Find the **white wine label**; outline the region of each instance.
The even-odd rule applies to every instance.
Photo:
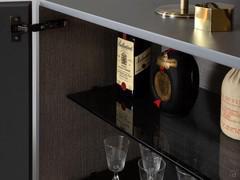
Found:
[[[116,79],[117,83],[118,84],[122,86],[124,82],[125,88],[131,91],[135,90],[134,89],[134,43],[130,41],[120,38],[118,38],[117,51],[117,75]]]
[[[139,55],[135,57],[135,75],[139,74],[141,72],[148,67],[149,67],[150,63],[150,59],[151,55],[150,57],[151,52],[151,48],[146,49],[143,53],[142,53]]]
[[[221,101],[222,101],[221,110],[221,126],[224,132],[226,133],[233,138],[236,139],[240,140],[240,100],[239,98],[235,98],[231,96],[228,96],[224,94],[222,94]]]
[[[130,134],[132,135],[133,133],[133,109],[123,108],[121,104],[117,102],[116,103],[116,121],[117,119],[116,125],[120,128],[124,130]]]
[[[222,85],[221,100],[221,128],[224,133],[228,136],[234,139],[240,140],[240,70],[232,68],[226,75],[224,78]]]

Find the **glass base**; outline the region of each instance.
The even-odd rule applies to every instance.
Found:
[[[189,8],[188,13],[182,13],[180,12],[180,8],[179,4],[168,4],[170,5],[166,5],[160,6],[154,11],[158,14],[162,16],[162,18],[170,17],[171,18],[194,18],[194,7],[193,5],[189,5]]]
[[[114,173],[114,175],[112,179],[113,180],[119,180],[119,177],[117,173]]]

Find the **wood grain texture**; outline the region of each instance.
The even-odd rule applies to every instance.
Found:
[[[69,22],[68,28],[60,29],[40,33],[40,131],[40,180],[77,180],[88,175],[92,172],[104,169],[106,168],[106,162],[103,144],[103,139],[109,135],[118,134],[120,133],[90,113],[66,98],[67,94],[88,89],[94,86],[98,86],[110,84],[114,81],[115,76],[111,75],[116,73],[113,67],[115,67],[116,47],[116,32],[70,17],[41,8],[40,12],[42,20],[58,18],[66,18]],[[135,157],[139,154],[137,144],[133,141],[128,155],[130,159]]]

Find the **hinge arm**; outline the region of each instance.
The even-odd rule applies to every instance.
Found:
[[[20,17],[10,17],[11,25],[12,39],[15,41],[19,41],[22,34],[30,32],[35,32],[44,31],[50,29],[62,28],[67,26],[67,20],[64,19],[52,20],[37,24],[33,24],[31,25],[22,23]]]

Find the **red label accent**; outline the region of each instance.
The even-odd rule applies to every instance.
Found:
[[[159,108],[160,108],[161,100],[160,99],[156,99],[153,103]]]
[[[160,67],[160,72],[163,73],[165,72],[165,68],[164,67]]]
[[[172,52],[177,50],[170,48],[165,51],[167,53]]]
[[[124,92],[126,89],[126,85],[123,81],[121,84],[121,87]]]

